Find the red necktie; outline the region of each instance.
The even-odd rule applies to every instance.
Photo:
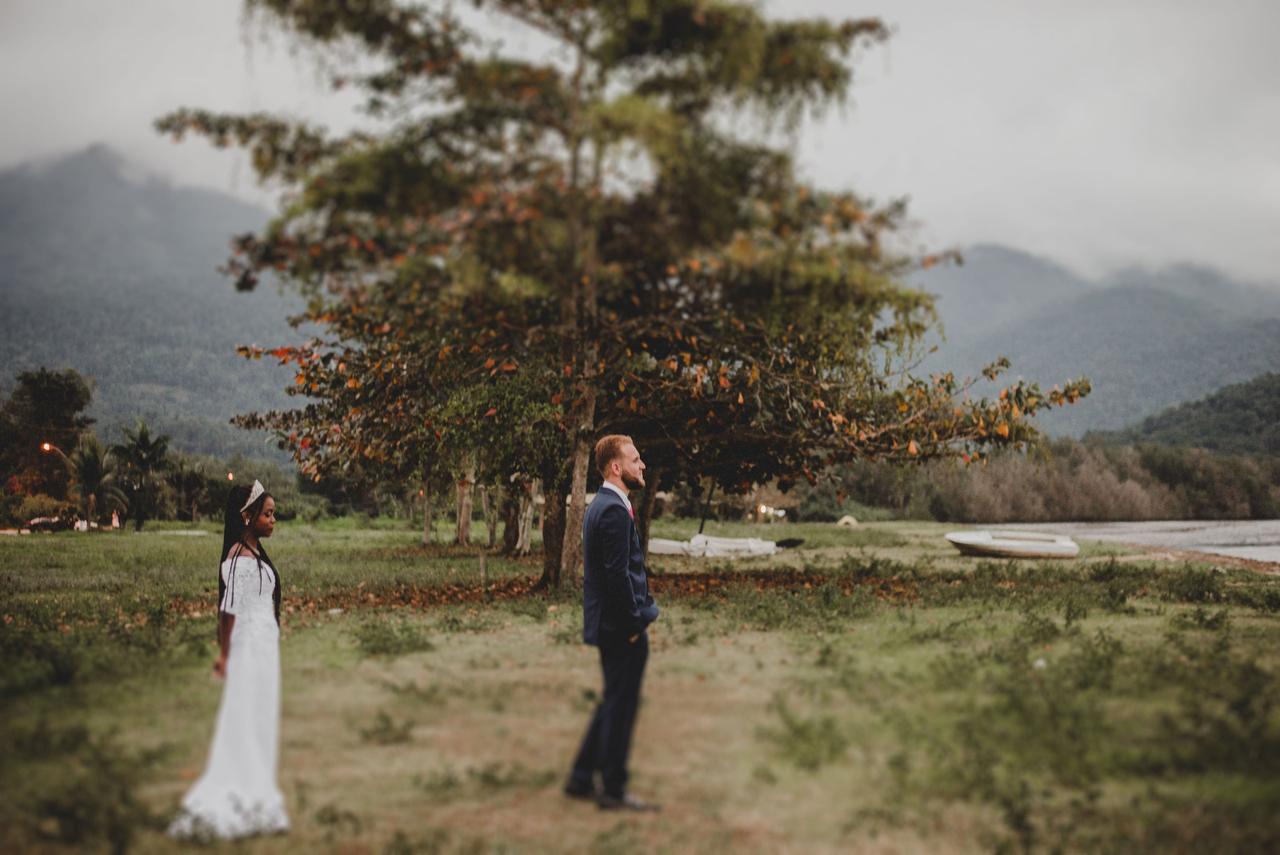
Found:
[[[633,506],[628,505],[628,510],[631,517],[634,522],[635,516],[635,514]]]

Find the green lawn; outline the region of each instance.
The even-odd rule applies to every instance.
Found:
[[[1163,562],[1114,547],[1087,547],[1081,560],[1065,563],[992,563],[959,558],[941,541],[942,525],[876,522],[850,530],[822,524],[755,526],[708,523],[708,534],[805,538],[802,548],[747,561],[656,558],[653,584],[661,604],[633,756],[634,790],[666,805],[658,816],[618,817],[563,798],[558,790],[599,685],[595,653],[578,642],[582,620],[573,587],[552,597],[511,594],[539,570],[539,560],[487,560],[490,594],[480,590],[478,547],[418,546],[419,534],[402,522],[282,524],[270,547],[285,579],[284,700],[280,777],[295,828],[289,835],[220,848],[259,852],[682,852],[1275,851],[1280,842],[1280,577],[1212,565]],[[170,851],[175,846],[158,832],[203,764],[221,687],[210,678],[217,531],[195,536],[166,525],[145,532],[0,538],[1,696],[0,850],[69,851],[123,845],[140,852]],[[655,535],[687,538],[697,521],[659,520]]]

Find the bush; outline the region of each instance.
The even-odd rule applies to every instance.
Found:
[[[36,494],[24,497],[18,506],[16,511],[17,523],[24,525],[30,520],[39,517],[59,517],[68,516],[74,512],[74,507],[71,503],[42,494]]]
[[[1201,569],[1187,564],[1181,570],[1167,578],[1164,585],[1164,593],[1167,598],[1178,602],[1191,603],[1213,603],[1222,602],[1225,597],[1222,572],[1212,569]]]
[[[59,842],[86,848],[104,845],[115,853],[127,852],[138,830],[159,827],[161,820],[139,799],[137,792],[145,773],[160,757],[160,752],[129,753],[120,748],[110,737],[89,739],[67,758],[66,766],[71,772],[69,779],[55,788],[36,796],[30,810],[36,832]]]
[[[418,626],[403,619],[394,622],[389,619],[374,618],[366,621],[354,630],[354,637],[362,653],[367,656],[399,656],[421,651],[433,650],[434,646]]]
[[[771,707],[779,718],[779,726],[761,729],[760,737],[773,744],[782,758],[807,771],[813,771],[828,763],[840,760],[848,748],[849,740],[831,716],[815,716],[811,718],[804,718],[792,712],[782,698],[778,696]]]

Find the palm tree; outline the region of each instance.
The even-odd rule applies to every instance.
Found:
[[[135,531],[140,531],[147,516],[153,511],[161,484],[161,475],[169,468],[168,451],[169,436],[163,435],[152,436],[150,429],[143,420],[139,420],[135,428],[124,430],[124,442],[114,445],[111,450],[122,469],[120,478],[129,496],[129,508],[132,513]]]
[[[198,522],[199,506],[208,496],[208,483],[209,479],[200,463],[193,464],[179,457],[169,470],[168,481],[178,496],[177,501],[180,508],[189,510],[192,522]]]
[[[67,464],[80,493],[85,520],[96,521],[99,501],[122,507],[127,506],[127,501],[117,484],[116,462],[93,434],[85,433],[67,460]]]

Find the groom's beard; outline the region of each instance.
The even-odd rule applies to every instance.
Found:
[[[645,485],[643,480],[643,476],[637,477],[633,477],[623,474],[621,478],[625,486],[630,490],[638,490],[643,489]]]

